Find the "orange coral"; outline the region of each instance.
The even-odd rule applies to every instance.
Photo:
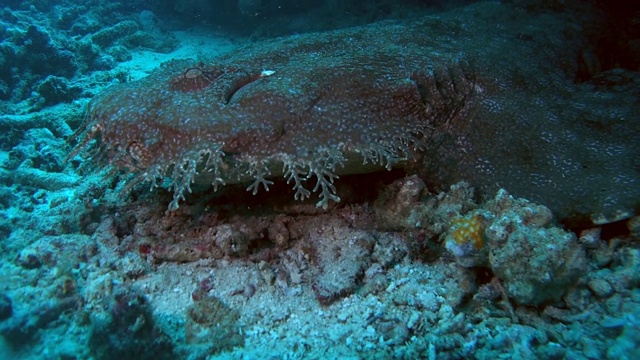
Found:
[[[470,217],[459,218],[454,220],[451,229],[450,237],[457,245],[461,245],[470,243],[473,244],[474,248],[478,250],[484,246],[483,236],[484,226],[483,217],[477,214],[475,214]]]

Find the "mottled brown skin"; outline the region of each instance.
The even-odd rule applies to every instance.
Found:
[[[340,201],[332,182],[338,174],[358,173],[404,165],[419,150],[424,156],[421,173],[436,190],[463,179],[489,193],[499,185],[517,196],[524,196],[545,204],[563,216],[631,213],[638,208],[638,182],[637,145],[629,144],[625,157],[637,166],[630,169],[612,166],[606,155],[581,151],[581,141],[617,142],[620,134],[588,130],[578,122],[585,117],[565,110],[577,101],[571,76],[577,71],[576,58],[585,41],[577,26],[564,17],[534,16],[505,4],[482,3],[461,11],[406,23],[388,23],[319,34],[300,35],[245,46],[209,62],[175,61],[162,65],[160,69],[140,81],[119,85],[92,99],[74,156],[91,146],[97,146],[94,162],[133,173],[128,185],[171,177],[174,199],[169,208],[175,209],[192,182],[208,182],[214,186],[234,182],[251,182],[247,190],[254,192],[267,187],[275,177],[282,176],[292,185],[295,199],[309,198],[311,192],[318,192],[320,206],[326,207],[329,201]],[[624,181],[590,194],[589,185],[609,184],[603,173],[619,172]],[[615,101],[610,104],[632,113],[636,109]],[[579,164],[593,161],[593,157],[606,156],[590,167]],[[632,131],[624,134],[626,142],[635,135]]]
[[[85,146],[86,141],[100,135],[99,145],[106,163],[136,174],[129,187],[142,180],[153,180],[168,174],[173,178],[175,195],[174,208],[191,181],[208,181],[214,184],[253,180],[249,190],[255,191],[272,183],[265,177],[286,175],[296,191],[296,198],[309,197],[309,191],[319,191],[320,205],[326,207],[328,200],[339,201],[332,183],[338,173],[354,173],[393,166],[410,158],[435,129],[442,129],[466,110],[474,91],[472,79],[464,64],[404,51],[402,47],[381,52],[382,40],[375,41],[377,28],[364,28],[320,38],[310,35],[293,42],[286,39],[243,49],[207,64],[179,61],[164,64],[160,70],[139,81],[115,87],[91,101],[84,139],[72,156]],[[399,32],[398,36],[407,40],[412,33]]]

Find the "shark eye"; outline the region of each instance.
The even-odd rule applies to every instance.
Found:
[[[198,68],[190,68],[184,72],[183,76],[188,79],[193,79],[202,76],[204,76],[204,74],[202,70]]]
[[[132,165],[139,168],[145,168],[149,165],[150,155],[148,150],[143,144],[138,141],[132,141],[127,147],[126,152],[130,157],[132,161]]]

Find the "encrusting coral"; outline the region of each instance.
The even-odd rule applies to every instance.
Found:
[[[447,239],[446,246],[455,256],[463,256],[470,251],[480,251],[484,246],[484,236],[483,234],[485,226],[483,217],[477,213],[460,218],[454,219],[449,236]]]
[[[524,199],[517,199],[504,190],[499,190],[494,199],[487,202],[482,209],[477,209],[464,216],[453,220],[446,238],[446,247],[455,257],[459,264],[466,267],[481,266],[489,267],[502,282],[509,297],[519,304],[538,305],[545,302],[558,300],[587,270],[587,260],[585,252],[574,234],[555,226],[551,211],[547,208]]]

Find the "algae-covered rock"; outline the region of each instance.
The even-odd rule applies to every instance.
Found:
[[[244,343],[244,339],[239,329],[238,322],[240,315],[237,310],[232,309],[215,296],[207,296],[193,303],[187,310],[187,316],[185,328],[185,337],[186,343],[199,348],[204,353],[211,355],[236,346],[242,346]]]
[[[489,265],[497,277],[501,279],[509,297],[519,304],[534,305],[549,301],[559,300],[568,287],[572,286],[587,269],[587,260],[585,250],[579,243],[575,234],[553,226],[551,211],[543,206],[535,204],[523,199],[517,199],[500,190],[495,199],[486,206],[494,213],[495,219],[485,232],[485,236],[489,250]]]

